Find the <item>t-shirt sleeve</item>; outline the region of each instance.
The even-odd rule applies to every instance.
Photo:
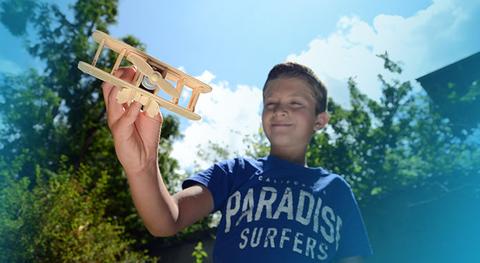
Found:
[[[182,189],[185,189],[193,185],[199,184],[205,186],[209,190],[212,195],[214,203],[214,211],[219,210],[222,204],[227,198],[230,187],[230,177],[233,172],[228,162],[227,161],[223,162],[220,162],[201,172],[193,175],[187,179],[182,183]]]
[[[373,252],[369,240],[367,232],[361,213],[353,192],[349,189],[346,200],[346,211],[341,232],[341,237],[339,247],[337,252],[336,259],[339,259],[347,257],[362,256],[369,256],[373,254]]]

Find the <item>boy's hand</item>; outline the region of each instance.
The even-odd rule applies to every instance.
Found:
[[[142,105],[138,102],[132,102],[129,107],[127,104],[118,104],[116,98],[120,88],[105,82],[102,85],[103,94],[107,112],[107,118],[108,124],[113,136],[116,153],[119,160],[127,174],[137,174],[145,172],[149,169],[157,169],[157,156],[160,134],[163,118],[160,112],[154,118],[148,117],[145,113],[140,111]],[[114,75],[128,82],[132,82],[136,71],[132,66],[128,68],[121,68],[116,71]]]
[[[140,111],[141,103],[135,102],[130,105],[116,103],[116,97],[120,89],[108,83],[103,83],[102,87],[107,113],[108,124],[113,136],[116,153],[119,160],[128,176],[128,181],[134,203],[148,230],[155,236],[168,236],[176,234],[178,231],[208,215],[213,209],[213,198],[209,190],[205,186],[195,185],[183,190],[172,196],[165,185],[159,170],[157,154],[161,127],[163,119],[160,114],[153,118]],[[134,68],[120,68],[114,75],[128,82],[132,82],[136,72]]]

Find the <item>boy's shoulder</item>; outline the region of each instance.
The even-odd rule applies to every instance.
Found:
[[[213,165],[213,167],[216,166],[226,172],[231,173],[235,173],[239,171],[248,170],[260,170],[263,168],[263,164],[262,160],[263,158],[256,159],[249,157],[238,156],[233,158],[223,160],[218,162]]]
[[[270,155],[264,157],[256,158],[240,156],[218,162],[216,165],[227,173],[232,174],[250,174],[254,173],[258,174],[265,173],[293,173],[297,176],[305,176],[315,180],[318,187],[323,187],[321,185],[334,184],[339,187],[349,190],[351,189],[349,184],[342,175],[333,172],[322,167],[306,167],[283,160]]]

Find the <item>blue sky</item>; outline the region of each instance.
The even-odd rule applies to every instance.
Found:
[[[246,147],[242,142],[243,137],[256,133],[260,126],[261,88],[269,70],[274,64],[288,60],[299,62],[311,67],[327,85],[331,97],[348,108],[347,78],[355,76],[361,91],[375,99],[381,95],[376,75],[382,72],[382,61],[374,55],[388,51],[392,59],[401,61],[405,71],[400,78],[404,80],[411,80],[472,54],[480,51],[480,35],[477,30],[480,23],[480,0],[445,0],[391,1],[369,0],[312,1],[255,1],[251,0],[235,1],[150,1],[119,1],[118,23],[110,28],[110,34],[117,38],[132,34],[146,44],[148,53],[161,60],[209,83],[213,88],[212,93],[202,96],[197,105],[197,112],[204,118],[197,123],[180,118],[183,139],[175,143],[173,155],[185,170],[196,163],[203,167],[209,164],[197,158],[196,149],[205,148],[209,140],[227,146],[233,152],[242,153]],[[0,45],[0,70],[4,72],[17,73],[28,67],[37,66],[19,46],[20,42],[13,37],[0,25],[0,36],[5,45]],[[68,2],[58,1],[65,9]]]
[[[285,60],[286,55],[305,49],[310,41],[317,37],[325,37],[334,31],[338,20],[343,16],[357,16],[370,23],[378,14],[391,14],[405,16],[410,16],[419,10],[427,7],[431,2],[426,0],[412,1],[408,5],[403,1],[360,1],[356,0],[330,1],[260,1],[256,0],[234,1],[150,1],[120,1],[118,24],[111,28],[111,34],[118,37],[131,33],[146,43],[149,52],[158,58],[176,66],[182,66],[191,74],[199,74],[205,70],[213,71],[217,77],[235,84],[261,85],[272,65]]]

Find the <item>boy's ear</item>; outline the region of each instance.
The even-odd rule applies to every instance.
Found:
[[[329,116],[328,112],[323,112],[318,114],[317,114],[315,122],[314,130],[317,131],[323,128],[327,125],[330,118],[330,114]]]

